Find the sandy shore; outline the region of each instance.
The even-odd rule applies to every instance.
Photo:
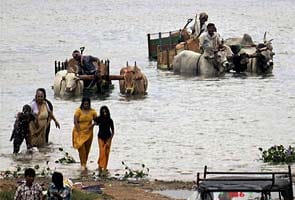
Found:
[[[130,181],[124,180],[125,181],[112,178],[107,179],[101,179],[96,181],[89,179],[80,180],[80,179],[73,180],[73,183],[77,183],[72,187],[77,190],[82,190],[80,186],[90,186],[99,185],[102,189],[103,194],[111,198],[106,198],[108,199],[127,200],[125,199],[132,200],[144,199],[149,200],[167,200],[175,198],[165,196],[155,192],[155,191],[166,190],[178,190],[180,189],[191,190],[194,184],[193,182],[171,181],[149,180],[140,180],[136,181],[134,180]],[[17,187],[18,183],[17,182],[24,179],[16,178],[18,179],[0,179],[0,191],[9,191],[13,190]],[[50,178],[38,178],[37,176],[36,180],[38,183],[43,184],[44,188],[46,188],[50,182]],[[97,199],[107,199],[101,195],[97,195]]]

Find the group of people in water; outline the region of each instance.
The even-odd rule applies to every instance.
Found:
[[[54,121],[57,128],[60,128],[60,125],[53,114],[53,106],[51,102],[46,99],[46,92],[44,88],[38,88],[36,91],[35,98],[31,101],[30,105],[28,104],[24,105],[21,112],[17,113],[16,119],[14,125],[10,141],[13,141],[13,153],[15,154],[19,153],[21,145],[25,139],[27,149],[31,149],[33,147],[41,147],[45,145],[49,141],[50,123],[52,119]]]
[[[72,139],[73,147],[78,150],[80,160],[81,168],[83,171],[87,169],[87,162],[93,139],[93,129],[95,125],[99,126],[99,130],[97,135],[98,139],[99,151],[98,165],[99,175],[105,175],[107,172],[107,168],[109,157],[112,139],[114,135],[114,125],[108,106],[101,106],[99,116],[96,111],[96,110],[91,107],[91,101],[89,97],[83,97],[80,105],[74,113],[74,125],[72,133]],[[20,150],[20,147],[24,140],[25,140],[27,147],[27,151],[30,151],[33,147],[42,148],[49,142],[50,121],[54,121],[56,127],[60,129],[60,125],[53,113],[53,107],[50,101],[46,97],[46,91],[42,88],[37,88],[35,96],[30,105],[28,104],[24,105],[22,111],[17,114],[10,140],[13,141],[13,153],[18,154]]]

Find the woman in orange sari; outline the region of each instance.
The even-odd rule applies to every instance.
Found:
[[[79,154],[80,162],[82,171],[83,170],[87,170],[86,166],[88,158],[89,153],[91,148],[93,137],[93,129],[94,125],[93,121],[97,116],[97,114],[95,110],[91,108],[91,102],[90,98],[86,97],[83,97],[82,100],[80,107],[75,111],[74,118],[74,126],[72,134],[72,137],[73,147],[78,150]]]

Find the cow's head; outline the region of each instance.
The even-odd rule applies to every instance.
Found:
[[[136,81],[142,79],[142,76],[138,76],[141,74],[137,71],[140,70],[135,66],[134,68],[130,67],[127,67],[124,72],[124,80],[125,94],[130,95],[132,95],[135,91]]]
[[[69,93],[74,92],[78,84],[79,79],[80,80],[78,76],[74,73],[70,72],[71,73],[67,73],[64,77],[63,75],[63,79],[65,82],[65,92]]]
[[[254,55],[254,56],[257,60],[257,65],[261,70],[262,72],[266,72],[273,68],[273,56],[276,54],[272,51],[272,47],[270,42],[268,43],[264,43],[258,44],[256,48],[256,52]]]
[[[216,50],[214,53],[214,66],[218,72],[219,74],[223,74],[230,68],[230,64],[227,59],[227,53],[225,48],[219,48],[217,52]]]

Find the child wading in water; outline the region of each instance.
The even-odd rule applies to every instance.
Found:
[[[11,142],[13,139],[13,153],[16,154],[19,152],[20,148],[21,145],[25,138],[26,141],[27,149],[31,148],[30,137],[29,124],[31,121],[35,121],[35,118],[33,114],[32,115],[32,110],[30,106],[28,105],[24,105],[22,111],[17,114],[12,133],[10,140]]]
[[[98,165],[99,175],[106,175],[107,173],[107,168],[109,157],[112,139],[114,135],[114,126],[113,121],[111,118],[110,112],[107,106],[102,106],[100,109],[100,115],[95,120],[96,123],[99,127],[98,137],[99,153]]]

